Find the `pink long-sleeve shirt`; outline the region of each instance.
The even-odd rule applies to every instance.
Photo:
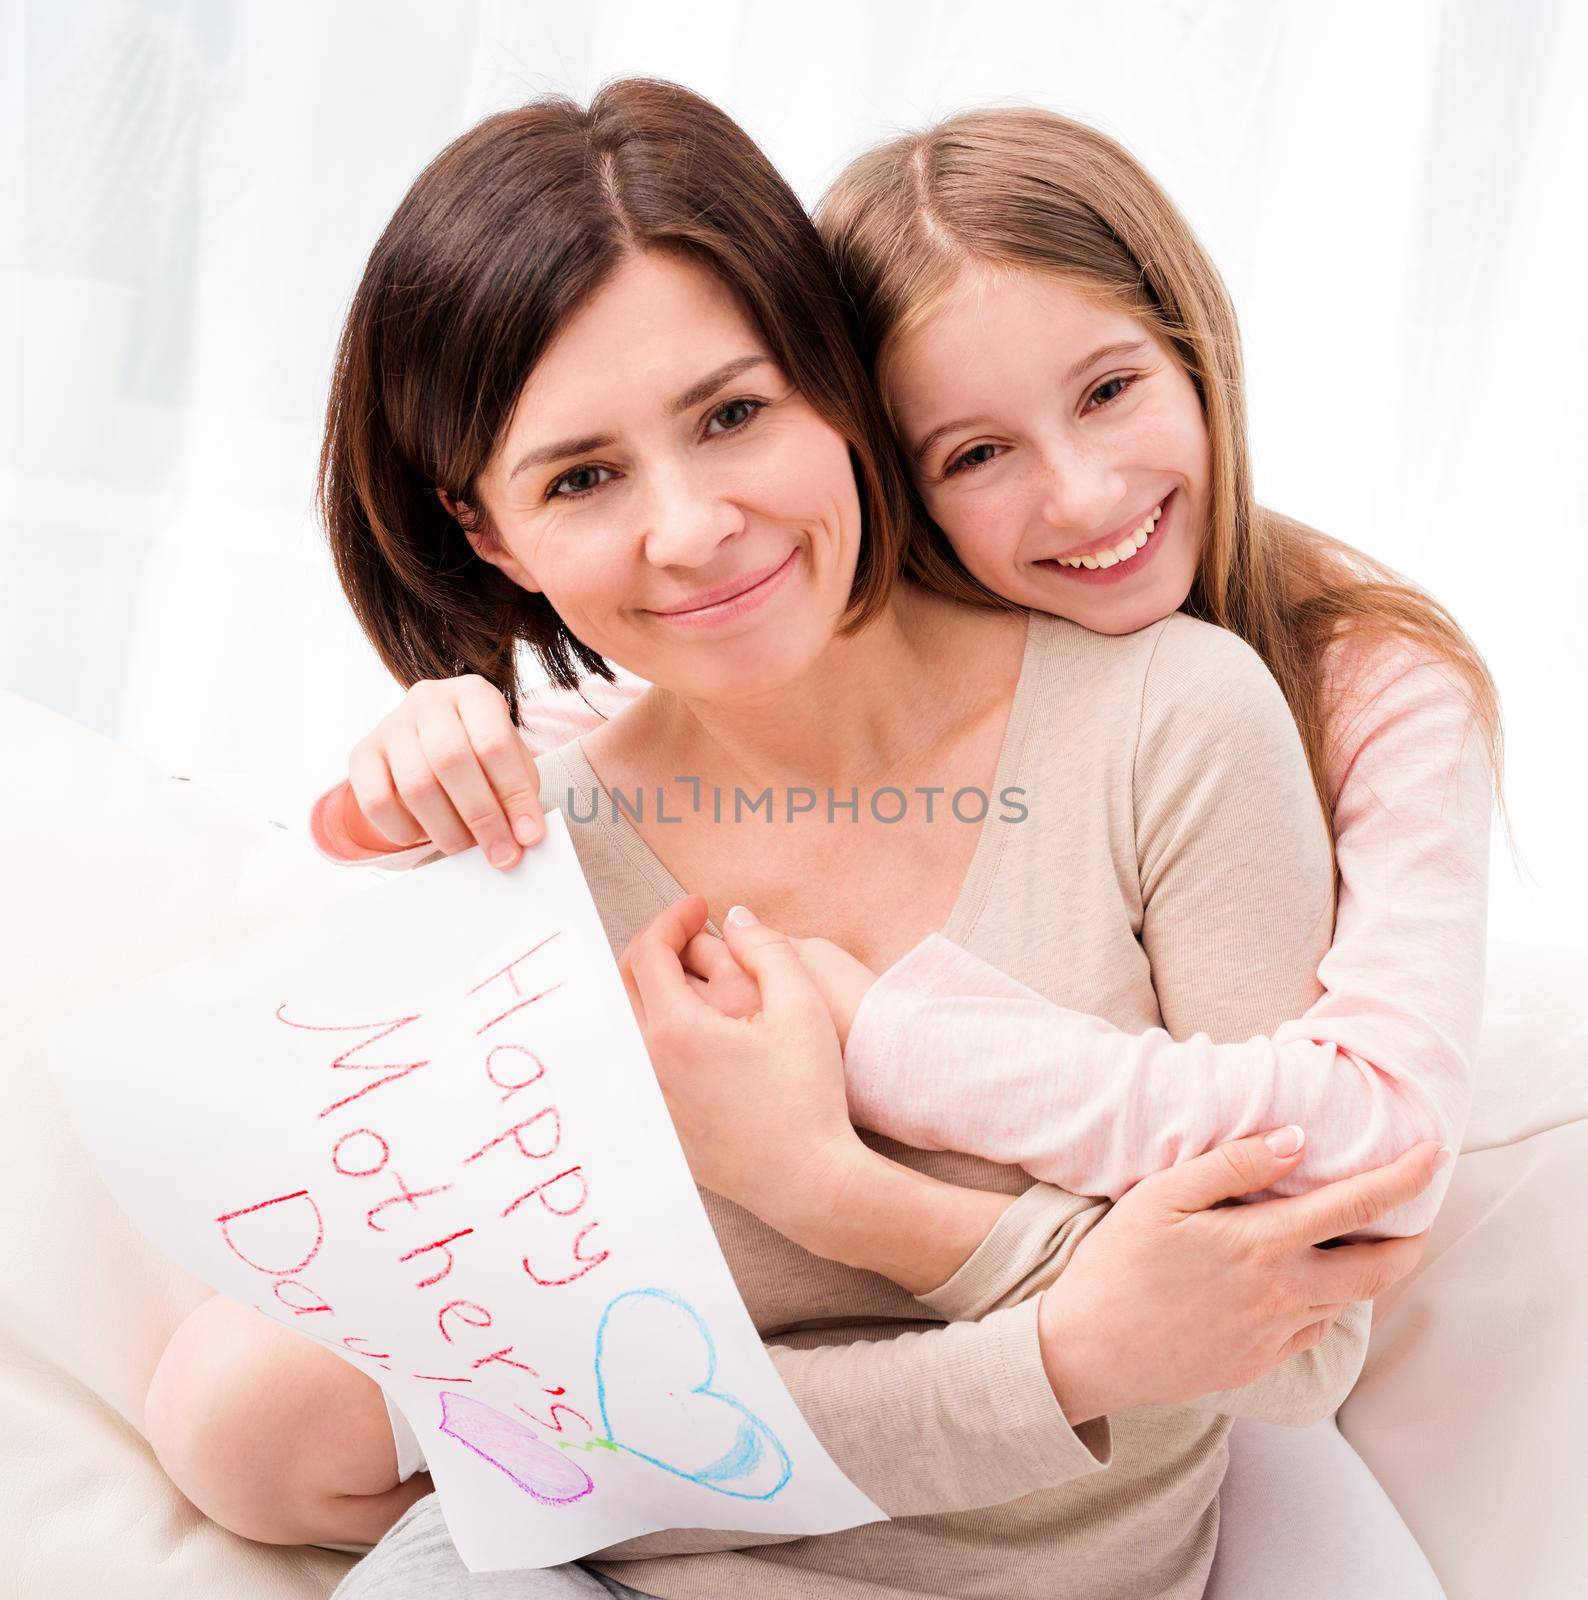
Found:
[[[1117,1198],[1141,1178],[1235,1138],[1295,1122],[1307,1133],[1307,1154],[1286,1179],[1249,1199],[1301,1192],[1386,1163],[1429,1136],[1458,1150],[1470,1107],[1483,987],[1492,783],[1485,751],[1454,671],[1397,648],[1335,645],[1327,661],[1328,780],[1339,874],[1335,936],[1317,974],[1324,992],[1302,1017],[1242,1043],[1215,1044],[1203,1033],[1179,1042],[1161,1028],[1137,1035],[1057,1005],[935,933],[878,976],[854,1018],[845,1052],[850,1111],[855,1123],[918,1148],[956,1150],[1012,1165],[1073,1192]],[[590,682],[579,692],[549,692],[525,707],[521,732],[536,753],[588,731],[643,691],[643,684]],[[355,844],[344,823],[345,781],[319,797],[310,822],[316,846],[333,861],[399,859]],[[1449,1167],[1422,1194],[1351,1237],[1410,1235],[1429,1226],[1448,1183]]]

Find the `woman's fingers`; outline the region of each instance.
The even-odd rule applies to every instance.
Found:
[[[1339,1315],[1338,1307],[1333,1314],[1309,1324],[1296,1332],[1281,1348],[1276,1364],[1304,1351],[1314,1348],[1322,1341]]]
[[[825,1002],[787,934],[759,923],[746,907],[732,906],[724,920],[724,937],[731,955],[755,980],[760,992],[763,1013],[773,1022],[802,1023],[818,1013],[831,1026]]]
[[[1264,1202],[1264,1208],[1298,1243],[1315,1244],[1368,1227],[1386,1212],[1413,1199],[1425,1189],[1437,1171],[1432,1159],[1441,1147],[1439,1140],[1427,1140],[1416,1145],[1389,1164],[1321,1186],[1307,1194]]]
[[[1347,1245],[1329,1251],[1309,1250],[1305,1268],[1311,1292],[1326,1300],[1346,1302],[1375,1299],[1412,1270],[1420,1260],[1426,1246],[1428,1232],[1416,1235]]]
[[[1204,1211],[1224,1201],[1270,1186],[1277,1178],[1293,1170],[1305,1145],[1302,1129],[1291,1127],[1227,1142],[1202,1155],[1146,1177],[1131,1192],[1185,1214]]]
[[[656,916],[630,941],[625,954],[648,1026],[655,1027],[664,1017],[682,1015],[705,1004],[690,988],[681,960],[684,949],[707,921],[707,902],[703,896],[693,895],[674,903]]]
[[[635,1018],[642,1032],[646,1029],[646,1014],[643,1000],[633,974],[630,958],[631,947],[626,947],[618,962],[618,968]]]
[[[472,823],[475,836],[490,858],[498,846],[508,850],[508,866],[517,858],[517,846],[530,846],[539,840],[545,830],[539,800],[539,775],[529,751],[511,719],[504,697],[483,678],[461,686],[456,702],[459,715],[496,805],[484,819],[484,829]]]

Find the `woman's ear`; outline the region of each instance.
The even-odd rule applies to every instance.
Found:
[[[530,592],[541,592],[528,572],[495,538],[488,524],[468,502],[455,498],[437,485],[435,492],[446,513],[457,523],[478,558],[498,567],[518,586]]]

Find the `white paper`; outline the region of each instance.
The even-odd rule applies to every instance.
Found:
[[[472,1571],[552,1565],[662,1527],[823,1533],[884,1517],[829,1459],[780,1380],[738,1294],[694,1187],[560,812],[550,813],[547,838],[507,875],[488,867],[478,849],[444,859],[55,1018],[43,1037],[70,1114],[111,1193],[159,1248],[218,1290],[321,1342],[382,1385],[416,1430],[460,1556]]]

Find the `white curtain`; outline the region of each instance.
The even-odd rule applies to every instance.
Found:
[[[1583,290],[1588,231],[1588,8],[1565,0],[1336,3],[1164,0],[975,5],[806,0],[797,5],[636,1],[587,7],[488,0],[10,0],[0,19],[5,141],[0,242],[0,683],[140,748],[174,772],[214,775],[296,825],[304,798],[344,770],[347,749],[399,696],[348,617],[311,514],[311,481],[333,338],[367,250],[409,182],[438,147],[488,112],[552,88],[584,97],[605,77],[636,71],[686,81],[738,117],[808,201],[870,141],[975,102],[1032,99],[1095,122],[1138,153],[1185,209],[1227,277],[1243,322],[1260,498],[1368,549],[1432,588],[1469,628],[1497,671],[1510,721],[1512,810],[1531,883],[1496,858],[1495,934],[1587,946],[1588,855],[1580,838],[1588,677],[1588,485],[1588,319]]]

